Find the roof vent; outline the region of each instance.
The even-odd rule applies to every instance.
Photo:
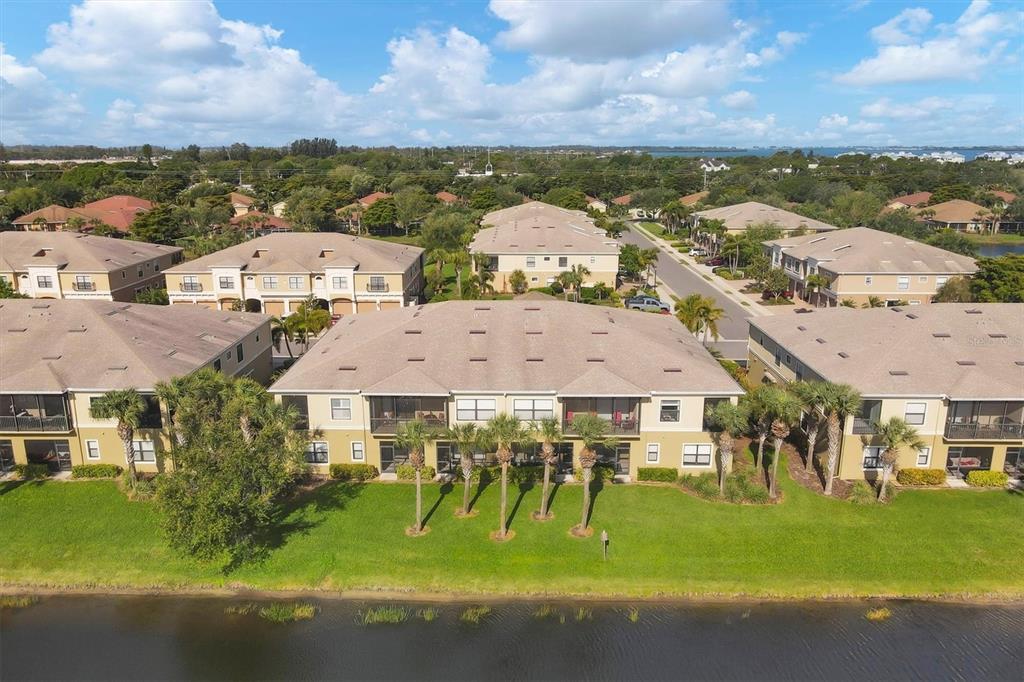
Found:
[[[424,362],[425,358],[421,356],[416,356],[414,357],[408,357],[407,360],[409,362]]]
[[[43,356],[42,359],[45,360],[49,361],[58,360],[63,356],[60,355],[50,355],[46,356]]]
[[[663,368],[663,372],[668,373],[680,373],[682,372],[681,368]]]
[[[607,335],[609,331],[603,330],[594,330],[590,333],[593,335]]]
[[[488,306],[478,306],[474,307],[475,312],[476,311],[488,311],[492,309]]]
[[[527,357],[525,362],[543,362],[544,359],[540,357]]]
[[[530,311],[539,311],[540,309],[539,307],[533,306],[531,307],[527,307],[523,310]]]
[[[892,376],[908,376],[909,374],[907,371],[903,370],[890,370],[889,373]]]
[[[839,353],[838,351],[838,356],[844,359],[848,359],[850,357],[848,353],[841,351]]]
[[[403,332],[407,335],[418,335],[422,333],[422,330],[418,329],[408,329]]]
[[[525,334],[530,335],[541,335],[543,332],[539,330],[526,330]]]
[[[935,338],[951,338],[950,334],[946,332],[935,332],[931,335]]]
[[[30,307],[33,309],[47,309],[51,306],[50,305],[46,303],[35,303]]]
[[[1008,338],[1006,334],[1002,333],[990,333],[987,335],[991,338]]]
[[[488,361],[486,357],[470,357],[469,360],[471,362],[484,362]]]
[[[486,330],[478,329],[471,329],[470,331],[469,329],[469,334],[474,335],[481,335],[486,334]]]
[[[83,333],[87,331],[87,327],[81,327],[79,328],[73,328],[68,330],[68,333]]]
[[[1015,365],[1020,366],[1024,366],[1024,361],[1018,360],[1019,361],[1015,361]]]
[[[108,371],[125,371],[128,369],[127,365],[122,365],[120,366],[112,366],[107,368]]]
[[[826,340],[820,337],[819,337],[815,339],[817,343],[821,344],[825,344],[826,342]]]
[[[918,316],[912,313],[909,313],[905,316],[909,319],[918,319]]]
[[[339,372],[340,371],[354,371],[358,368],[357,367],[353,365],[343,365],[338,367]]]
[[[902,308],[901,308],[897,306],[894,306],[889,309],[893,312],[898,312],[896,313],[902,312]]]
[[[27,331],[27,328],[11,328],[7,330],[10,333],[22,333]],[[68,331],[72,331],[74,330],[70,330]]]
[[[585,360],[589,363],[602,363],[604,362],[604,358],[600,358],[592,357]]]
[[[797,329],[801,331],[806,331],[806,327],[802,325],[798,325]]]
[[[983,312],[979,309],[967,309],[969,310],[965,310],[966,314],[977,315],[982,313]]]
[[[976,362],[972,360],[959,360],[958,359],[957,364],[961,366],[972,366],[976,365]]]

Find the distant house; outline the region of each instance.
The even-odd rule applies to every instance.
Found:
[[[13,222],[14,226],[20,230],[45,231],[61,231],[67,229],[66,225],[72,217],[77,217],[84,221],[89,221],[92,217],[78,209],[64,207],[59,205],[53,204],[16,218]]]
[[[657,219],[661,212],[659,208],[649,214],[645,209],[638,207],[632,207],[627,210],[632,220]],[[632,202],[632,195],[628,194],[612,199],[612,204],[619,206],[631,206]]]
[[[719,220],[723,222],[728,233],[740,233],[755,225],[770,224],[778,228],[784,233],[791,233],[799,231],[818,232],[837,230],[835,226],[788,211],[758,202],[746,202],[729,206],[695,212],[692,217],[695,227],[699,228],[700,224],[707,220]]]
[[[1017,195],[1013,193],[999,190],[989,190],[987,193],[996,197],[1001,204],[1001,207],[1004,208],[1010,205],[1017,199]]]
[[[235,217],[242,216],[254,210],[254,205],[256,201],[253,197],[237,192],[230,192],[229,197]]]
[[[680,203],[685,206],[693,206],[703,201],[709,195],[709,191],[702,191],[683,196],[679,200]]]
[[[59,231],[67,229],[68,222],[77,216],[84,224],[81,229],[88,230],[93,228],[88,224],[97,222],[122,232],[127,232],[137,214],[153,209],[154,204],[148,200],[128,195],[118,195],[73,208],[68,208],[57,205],[51,205],[19,217],[12,221],[17,229],[26,230]]]
[[[922,191],[894,198],[887,203],[887,208],[891,210],[907,209],[921,207],[925,206],[930,200],[932,196],[932,192]]]
[[[382,199],[390,197],[391,195],[384,192],[376,191],[368,195],[358,199],[357,203],[363,208],[367,208]]]
[[[271,207],[271,212],[274,216],[279,217],[283,217],[287,209],[287,201],[280,201],[275,203]]]
[[[287,232],[293,230],[290,222],[278,216],[269,215],[253,210],[247,213],[233,216],[228,223],[233,226],[244,228],[247,232],[252,231],[254,236],[262,236],[278,232]]]
[[[915,210],[921,220],[932,227],[939,229],[950,229],[960,232],[971,232],[975,233],[990,230],[993,226],[992,216],[988,209],[975,203],[959,199],[955,199]]]
[[[716,159],[700,159],[699,164],[700,169],[705,172],[718,172],[731,170],[731,168],[727,163],[722,160]]]
[[[631,194],[626,194],[612,199],[612,204],[619,206],[628,206],[631,204],[632,198]]]
[[[588,195],[586,197],[587,205],[587,209],[603,213],[607,212],[607,204],[598,198]]]
[[[445,204],[449,205],[458,203],[460,200],[458,196],[454,194],[443,190],[436,193],[435,196],[439,201]]]

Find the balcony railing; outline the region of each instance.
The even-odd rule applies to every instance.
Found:
[[[0,432],[66,432],[70,430],[67,417],[63,415],[57,416],[46,416],[40,417],[24,415],[20,416],[0,416]]]
[[[448,426],[444,414],[421,414],[419,415],[404,415],[393,417],[372,417],[370,427],[371,433],[378,434],[393,434],[397,432],[399,426],[405,424],[412,422],[418,419],[423,421],[427,426],[433,429],[442,429]]]
[[[96,285],[92,282],[75,282],[71,285],[74,291],[85,291],[87,292],[96,290]]]
[[[200,283],[192,283],[184,282],[179,285],[180,291],[185,292],[203,292],[203,285]]]
[[[990,440],[1021,439],[1024,434],[1024,425],[1017,423],[983,424],[979,423],[956,423],[947,422],[945,429],[945,438],[957,440]]]
[[[635,435],[639,433],[639,421],[637,416],[623,416],[620,420],[608,419],[610,426],[609,433],[613,435]],[[571,421],[567,420],[563,420],[563,432],[572,436],[575,432]]]
[[[857,418],[855,417],[853,421],[852,434],[874,434],[875,430],[872,421],[867,419]]]
[[[376,284],[368,283],[366,287],[366,292],[377,293],[384,293],[389,292],[389,286],[387,283],[381,284]]]

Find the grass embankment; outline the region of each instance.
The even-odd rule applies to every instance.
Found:
[[[1024,244],[1024,234],[1013,234],[1009,233],[987,234],[960,233],[976,244],[991,245],[1009,244],[1008,245]]]
[[[538,507],[539,489],[509,491],[515,540],[497,544],[487,537],[497,527],[498,485],[486,486],[476,503],[479,515],[461,520],[452,516],[461,501],[460,489],[431,484],[424,491],[430,534],[412,539],[403,532],[412,520],[414,488],[406,484],[327,484],[292,503],[277,526],[268,558],[229,573],[177,556],[162,540],[157,512],[152,503],[127,501],[112,482],[49,482],[0,485],[0,509],[4,538],[0,561],[0,585],[69,588],[251,588],[265,590],[388,590],[465,595],[551,594],[595,597],[694,596],[822,597],[827,596],[905,596],[1024,597],[1023,534],[1016,531],[1024,514],[1024,497],[1003,491],[904,491],[889,505],[860,506],[815,495],[787,479],[781,481],[785,501],[775,506],[742,506],[702,501],[672,487],[609,484],[596,494],[592,524],[598,532],[586,540],[569,537],[566,531],[578,521],[581,488],[573,485],[559,487],[553,499],[554,521],[532,522],[530,512]],[[601,561],[600,530],[610,534],[609,561]]]

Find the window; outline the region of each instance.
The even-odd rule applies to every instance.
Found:
[[[144,273],[143,268],[142,270],[141,267],[137,270],[137,276],[138,278],[142,278],[144,275]]]
[[[154,441],[148,440],[136,440],[132,442],[135,455],[135,461],[153,463],[156,461],[155,456],[155,450]]]
[[[243,361],[243,344],[237,344],[235,348],[236,360],[239,363]]]
[[[319,441],[315,441],[310,443],[306,446],[305,455],[305,462],[313,464],[328,464],[328,446],[327,442]]]
[[[900,276],[897,280],[897,290],[908,290],[910,282],[910,276]]]
[[[53,282],[52,277],[48,276],[37,276],[37,286],[40,288],[53,288]]]
[[[591,264],[595,264],[596,262],[596,257],[592,256],[590,258],[590,262]]]
[[[533,421],[554,417],[554,401],[551,399],[516,399],[514,402],[514,413],[516,417],[523,420]]]
[[[881,457],[884,447],[880,446],[869,446],[864,448],[863,453],[863,470],[875,470],[880,469],[882,465],[881,461]]]
[[[154,262],[155,273],[156,272],[160,272],[160,266],[159,262]]]
[[[924,447],[919,449],[917,454],[916,465],[918,467],[927,468],[930,463],[930,447]]]
[[[660,443],[649,443],[647,446],[646,463],[658,463],[660,458]]]
[[[363,442],[356,441],[351,443],[351,456],[352,460],[357,462],[365,460],[364,446]]]
[[[682,467],[706,467],[711,465],[712,448],[712,444],[691,444],[683,446]]]
[[[374,275],[369,278],[368,290],[372,292],[384,292],[388,290],[385,278],[384,276]]]
[[[87,458],[90,460],[97,460],[101,457],[99,448],[99,444],[97,440],[87,440],[86,443]]]
[[[332,287],[335,289],[348,289],[348,280],[347,276],[333,276],[332,279]]]
[[[221,359],[217,358],[214,362],[213,365],[213,369],[216,371],[221,371],[222,365]]]
[[[352,417],[351,406],[351,399],[347,398],[331,398],[331,412],[333,420],[342,421],[350,421]]]
[[[936,286],[939,287],[943,286],[948,281],[948,277],[944,276],[937,276],[936,279]]]
[[[296,290],[303,288],[302,276],[289,276],[288,281],[289,285],[289,289]]]
[[[781,366],[781,351],[777,348],[774,353],[774,362],[776,366]]]
[[[92,282],[91,277],[87,275],[76,275],[75,277],[74,288],[79,289],[87,289],[91,288]]]
[[[456,401],[457,419],[461,421],[485,421],[494,417],[496,408],[496,401],[493,399],[459,399]]]
[[[232,289],[234,286],[234,279],[229,276],[221,276],[218,281],[220,289]]]
[[[160,401],[156,395],[148,394],[142,396],[146,408],[140,417],[139,428],[147,428],[160,429],[163,425]]]
[[[526,259],[526,264],[527,268],[534,268],[536,265],[536,260],[534,256],[528,256]]]
[[[865,286],[871,286],[873,282],[873,277],[871,276],[865,276],[864,281]]]
[[[905,409],[905,416],[904,418],[907,423],[913,425],[923,425],[925,421],[926,409],[926,403],[918,402],[907,402]]]
[[[278,281],[276,276],[264,276],[262,279],[264,289],[277,289],[278,285]]]
[[[662,400],[660,407],[660,422],[680,422],[680,402],[677,400]]]
[[[919,283],[925,283],[928,281],[928,277],[926,276],[919,276],[918,279]]]
[[[559,258],[558,256],[558,266],[561,267],[568,267],[568,257],[564,256],[560,256]]]

